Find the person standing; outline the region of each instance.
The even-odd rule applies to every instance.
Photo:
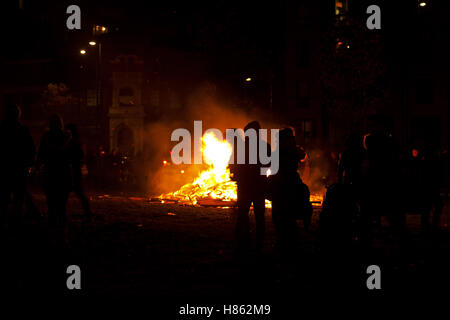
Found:
[[[16,104],[7,104],[3,109],[2,116],[2,120],[0,124],[0,150],[2,150],[2,155],[0,158],[0,225],[5,224],[7,211],[12,196],[13,200],[14,222],[20,223],[22,215],[24,199],[26,192],[26,179],[28,170],[33,164],[35,156],[35,145],[28,129],[20,123],[21,110]]]
[[[273,176],[271,184],[272,196],[272,218],[277,237],[277,245],[282,256],[287,258],[291,257],[297,240],[298,232],[298,226],[296,221],[297,215],[296,209],[298,208],[296,201],[303,196],[297,192],[301,189],[297,188],[303,184],[297,171],[301,156],[297,148],[293,131],[289,128],[280,130],[278,142],[280,164],[279,169],[277,174]]]
[[[84,192],[82,178],[82,169],[84,154],[82,147],[79,133],[78,129],[76,125],[71,123],[67,125],[67,129],[71,134],[70,153],[72,169],[73,191],[80,201],[84,211],[87,222],[92,219],[92,213],[90,207],[89,201]]]
[[[262,142],[259,135],[260,125],[258,121],[252,121],[243,129],[248,135],[252,130],[256,132],[256,151],[257,163],[251,164],[249,160],[250,153],[252,149],[250,146],[251,142],[249,136],[246,136],[244,141],[245,149],[245,164],[236,164],[235,169],[234,178],[237,183],[237,202],[238,210],[236,226],[236,230],[237,250],[238,254],[245,254],[248,250],[250,245],[249,211],[252,203],[256,222],[256,249],[258,253],[262,252],[264,244],[265,222],[265,185],[266,177],[260,173],[262,165],[259,160],[259,148]],[[270,148],[268,145],[266,149],[269,152]]]
[[[363,246],[370,247],[376,230],[381,228],[381,217],[386,216],[390,222],[393,234],[400,236],[404,235],[405,225],[405,211],[401,203],[398,199],[399,194],[402,184],[400,165],[398,157],[397,146],[392,136],[385,127],[372,129],[369,134],[366,134],[363,140],[363,146],[367,153],[362,165],[362,172],[363,172],[360,196],[361,220],[361,242]]]
[[[346,140],[346,147],[342,155],[341,159],[339,163],[338,172],[338,183],[342,183],[347,185],[351,185],[356,192],[361,187],[362,174],[362,164],[364,160],[365,155],[365,151],[362,145],[359,135],[353,134]]]
[[[71,155],[70,151],[71,141],[71,136],[69,132],[64,130],[62,118],[58,115],[54,114],[49,118],[49,129],[43,135],[40,144],[37,157],[38,163],[43,165],[43,186],[47,201],[49,225],[52,227],[59,227],[64,231],[66,224],[66,207],[69,194],[71,190],[72,184]]]

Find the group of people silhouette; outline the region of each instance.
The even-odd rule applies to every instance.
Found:
[[[86,219],[90,219],[92,215],[89,202],[83,191],[81,168],[84,155],[76,125],[70,124],[65,128],[61,117],[55,114],[50,117],[48,124],[48,128],[43,135],[37,151],[29,130],[20,123],[21,112],[20,107],[14,104],[6,104],[2,111],[2,120],[0,124],[0,148],[2,152],[0,159],[1,170],[0,189],[0,222],[3,227],[7,222],[17,226],[22,222],[24,201],[29,212],[31,207],[36,214],[37,210],[27,189],[27,178],[30,168],[34,167],[42,172],[42,186],[45,193],[48,209],[48,225],[64,231],[66,226],[66,208],[69,195],[72,190],[80,200],[86,215]],[[9,220],[7,215],[8,208],[12,198],[13,214]]]
[[[406,155],[401,153],[388,129],[377,123],[366,135],[351,134],[347,140],[344,151],[340,153],[335,175],[336,179],[326,186],[326,192],[319,218],[319,228],[320,242],[324,251],[351,246],[352,239],[358,239],[363,248],[371,248],[375,231],[381,226],[381,219],[384,215],[389,222],[392,235],[401,239],[406,230],[406,213],[420,214],[422,231],[427,235],[438,228],[440,216],[443,209],[443,202],[440,192],[440,158],[443,154],[434,149],[425,146],[423,152],[414,147]],[[265,214],[264,198],[272,201],[272,219],[277,238],[276,246],[281,254],[289,256],[298,241],[298,229],[297,220],[302,219],[306,229],[310,226],[312,211],[309,189],[300,177],[299,166],[305,157],[305,151],[296,145],[294,132],[290,127],[279,130],[277,146],[279,153],[279,171],[274,175],[267,177],[260,175],[261,163],[253,164],[233,165],[231,169],[234,179],[237,183],[237,196],[236,251],[239,256],[246,256],[250,248],[249,212],[252,202],[256,225],[256,252],[261,253],[264,246]],[[251,129],[259,130],[260,125],[256,120],[246,126],[244,130]],[[248,160],[249,137],[245,136],[245,142]],[[430,212],[433,212],[433,220],[430,224]]]
[[[319,222],[322,244],[339,245],[350,242],[356,231],[362,243],[370,244],[375,229],[380,226],[381,216],[386,216],[390,222],[393,233],[401,235],[405,229],[405,215],[410,212],[421,213],[422,231],[427,232],[438,227],[443,205],[440,190],[439,152],[429,148],[419,149],[415,146],[406,157],[401,157],[391,135],[379,127],[362,137],[354,134],[348,138],[345,149],[341,154],[337,172],[337,181],[328,187]],[[3,107],[0,128],[0,148],[2,152],[0,163],[0,225],[22,223],[24,202],[29,212],[38,211],[27,188],[27,178],[30,168],[34,166],[42,172],[42,185],[47,201],[49,226],[65,229],[66,223],[66,208],[70,192],[74,192],[79,199],[88,220],[92,217],[89,201],[84,194],[82,179],[82,163],[84,156],[77,127],[72,123],[64,127],[62,118],[55,114],[50,117],[47,130],[43,135],[37,151],[29,130],[20,123],[21,110],[16,104],[8,104]],[[231,165],[232,176],[237,183],[237,216],[236,231],[237,253],[246,255],[251,245],[249,211],[252,204],[256,223],[256,251],[262,252],[264,245],[265,221],[265,199],[272,200],[272,218],[277,238],[277,247],[284,253],[290,252],[297,241],[298,233],[297,220],[302,219],[306,229],[310,224],[312,212],[309,189],[300,177],[298,167],[306,153],[296,145],[294,132],[291,128],[284,128],[278,132],[279,171],[267,177],[261,174],[262,163]],[[257,121],[252,121],[244,128],[258,131],[261,127]],[[249,159],[249,138],[245,137],[246,159]],[[12,203],[13,210],[12,219],[7,219],[8,206]],[[263,142],[258,134],[258,153]],[[433,221],[430,225],[430,212],[434,209]],[[266,150],[271,150],[269,145]]]
[[[237,202],[236,247],[238,256],[245,256],[249,251],[251,243],[249,221],[249,211],[252,204],[256,223],[256,250],[258,254],[262,253],[264,245],[265,221],[265,198],[272,201],[272,218],[278,241],[278,246],[281,251],[289,250],[294,245],[298,230],[297,219],[302,218],[308,228],[312,211],[312,207],[309,201],[309,189],[302,181],[297,171],[300,160],[305,157],[305,153],[296,144],[293,129],[285,128],[278,132],[279,169],[276,174],[265,176],[261,174],[262,163],[258,161],[254,164],[249,163],[233,165],[230,170],[237,185]],[[258,121],[252,121],[244,128],[245,132],[250,129],[257,131],[262,128]],[[249,137],[245,136],[245,159],[249,159],[250,145]],[[265,143],[258,134],[257,151],[259,155],[261,145]],[[262,148],[270,152],[271,147]]]

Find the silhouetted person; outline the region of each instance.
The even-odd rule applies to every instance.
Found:
[[[335,151],[331,151],[328,153],[329,173],[327,179],[327,185],[330,185],[337,182],[338,181],[338,177],[340,160],[341,160],[339,155],[340,154]]]
[[[84,154],[81,143],[79,134],[78,129],[75,124],[70,123],[66,127],[71,134],[70,152],[72,168],[72,176],[73,190],[76,196],[77,196],[81,203],[87,220],[90,220],[92,217],[92,213],[90,207],[89,201],[85,194],[83,189],[82,172],[82,167],[84,158]]]
[[[70,133],[64,130],[63,123],[61,117],[57,115],[51,115],[49,122],[49,130],[44,133],[39,147],[38,156],[38,163],[43,165],[43,186],[47,200],[49,220],[49,225],[54,226],[65,227],[66,223],[66,206],[69,194],[72,187],[71,152],[70,153],[71,139]]]
[[[264,215],[265,213],[265,193],[266,177],[259,172],[262,166],[259,160],[259,154],[260,138],[259,134],[260,124],[256,121],[252,121],[244,128],[244,132],[250,129],[256,130],[257,140],[257,164],[249,164],[250,148],[249,149],[250,142],[249,138],[245,136],[245,164],[237,164],[235,167],[234,178],[237,183],[237,196],[238,214],[236,228],[236,236],[238,253],[244,253],[249,249],[250,245],[249,214],[250,207],[252,203],[256,222],[256,248],[258,252],[262,252],[264,243],[265,221]],[[268,152],[270,152],[270,146],[267,145]]]
[[[401,187],[401,179],[400,170],[396,146],[392,138],[386,131],[380,130],[375,130],[365,136],[364,143],[366,151],[366,158],[363,165],[364,176],[361,195],[361,224],[362,228],[361,239],[365,245],[369,245],[372,237],[373,229],[381,227],[381,216],[387,216],[395,234],[399,234],[403,231],[404,225],[404,209],[399,200],[399,191]]]
[[[20,124],[20,108],[13,104],[8,104],[3,108],[2,120],[0,124],[0,149],[2,153],[0,160],[0,225],[4,223],[8,207],[12,196],[13,200],[14,220],[20,222],[22,215],[24,199],[26,192],[26,179],[29,167],[33,165],[35,154],[35,146],[28,129]]]
[[[278,143],[279,153],[279,169],[277,174],[272,177],[271,187],[272,199],[272,217],[277,236],[277,244],[282,254],[288,257],[292,255],[292,250],[297,242],[298,228],[296,220],[297,216],[296,210],[299,207],[296,203],[302,196],[297,193],[300,189],[302,182],[298,174],[297,170],[301,157],[295,142],[293,132],[290,128],[286,128],[279,131],[279,139]]]
[[[361,183],[362,175],[362,164],[365,155],[365,151],[361,144],[360,137],[355,134],[350,136],[346,143],[346,147],[342,155],[339,165],[338,182],[341,183],[354,186],[356,188],[360,187]]]

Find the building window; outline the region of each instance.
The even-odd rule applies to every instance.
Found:
[[[97,106],[97,90],[93,89],[89,89],[88,88],[86,96],[87,94],[86,105],[89,107],[93,107]]]
[[[122,106],[131,106],[135,104],[133,89],[129,87],[123,87],[125,88],[121,88],[119,92],[119,105]]]
[[[299,108],[307,108],[309,105],[310,101],[309,84],[305,82],[301,81],[297,81],[296,100],[296,106]]]
[[[428,78],[419,78],[416,82],[416,103],[419,104],[432,104],[434,101],[434,91],[432,79]]]
[[[298,127],[297,134],[300,138],[303,143],[307,144],[311,142],[313,137],[313,121],[309,119],[305,119],[307,120],[301,120]]]
[[[296,63],[298,68],[304,68],[308,67],[310,61],[309,46],[309,42],[305,40],[301,40],[297,42],[296,53]]]

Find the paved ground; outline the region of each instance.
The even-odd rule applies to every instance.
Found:
[[[383,273],[383,289],[389,292],[444,289],[449,283],[447,256],[450,248],[448,203],[442,219],[443,229],[431,238],[425,238],[420,234],[419,216],[408,216],[409,238],[402,243],[390,237],[387,223],[383,219],[383,228],[378,232],[374,250],[362,253],[357,248],[348,255],[324,256],[320,249],[317,234],[317,213],[313,218],[312,228],[307,232],[302,229],[299,249],[296,255],[297,261],[282,264],[273,247],[275,241],[270,212],[267,213],[267,233],[264,254],[259,260],[251,255],[246,263],[239,263],[233,259],[234,209],[204,208],[153,203],[125,196],[99,197],[93,194],[91,204],[96,217],[89,223],[84,222],[79,202],[74,198],[69,199],[69,215],[68,244],[61,246],[54,243],[52,234],[47,227],[45,214],[39,223],[28,218],[26,226],[19,230],[9,227],[2,235],[2,249],[4,260],[2,264],[2,289],[11,294],[74,294],[65,290],[66,268],[70,264],[80,265],[82,272],[82,290],[76,294],[91,297],[106,296],[142,296],[177,300],[201,298],[226,299],[232,297],[257,297],[271,299],[296,292],[314,295],[342,290],[353,292],[366,292],[365,282],[367,277],[364,269],[371,264],[379,264]],[[36,204],[45,213],[44,195],[35,192]]]

